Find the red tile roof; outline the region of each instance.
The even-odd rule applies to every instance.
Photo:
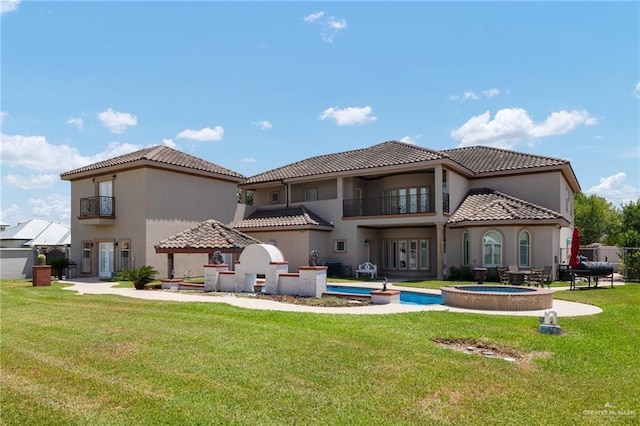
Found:
[[[244,179],[243,175],[194,156],[190,155],[166,146],[154,146],[148,148],[88,165],[77,169],[65,172],[60,175],[63,179],[78,174],[118,166],[126,167],[132,165],[137,162],[141,162],[148,165],[165,165],[174,166],[216,174],[231,177],[239,181]]]
[[[252,244],[259,244],[262,242],[254,238],[215,220],[211,219],[200,223],[195,226],[163,240],[158,243],[155,247],[157,253],[166,252],[179,251],[188,252],[211,252],[212,250],[229,251],[238,251]]]
[[[539,220],[552,222],[565,220],[561,214],[550,209],[536,205],[494,190],[486,188],[470,189],[461,204],[447,222],[451,225],[467,222],[498,221],[534,221]]]
[[[367,148],[313,157],[283,166],[248,178],[243,185],[279,181],[286,179],[320,175],[332,173],[368,170],[378,168],[431,161],[452,161],[467,169],[471,175],[494,172],[507,171],[515,171],[552,166],[560,166],[570,164],[567,160],[560,159],[483,146],[479,146],[438,151],[425,148],[412,144],[396,141],[387,141]]]
[[[333,225],[320,217],[302,205],[300,206],[270,209],[263,209],[257,210],[244,219],[234,225],[234,229],[240,229],[249,232],[258,228],[287,227],[324,229],[331,230]]]

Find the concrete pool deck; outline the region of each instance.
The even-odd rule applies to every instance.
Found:
[[[85,279],[61,280],[60,284],[70,284],[65,290],[75,291],[80,295],[115,295],[140,299],[161,301],[224,303],[238,307],[251,309],[332,314],[352,314],[357,315],[386,314],[431,311],[445,311],[449,312],[538,317],[544,316],[544,310],[526,311],[504,311],[478,310],[455,308],[442,305],[415,305],[395,304],[343,307],[322,307],[298,305],[251,297],[250,293],[239,296],[225,293],[213,293],[199,294],[192,292],[184,292],[164,290],[137,290],[133,288],[113,288],[118,283],[101,281],[96,277]],[[568,317],[590,315],[601,313],[603,309],[592,305],[554,299],[552,309],[557,312],[558,317]],[[404,287],[400,285],[388,284],[387,289],[400,290],[440,295],[440,290],[423,289]],[[378,283],[370,282],[356,283],[328,283],[332,285],[343,285],[365,287],[381,287]],[[554,292],[568,290],[569,286],[550,289]],[[624,285],[624,283],[616,282],[615,285]]]

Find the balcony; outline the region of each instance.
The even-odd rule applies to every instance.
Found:
[[[431,206],[427,197],[420,195],[410,195],[408,196],[398,196],[358,199],[353,199],[343,200],[343,217],[375,216],[432,213],[436,212],[432,206]],[[449,213],[449,194],[444,193],[443,196],[443,213]]]
[[[92,225],[102,225],[113,224],[115,220],[115,197],[99,196],[80,198],[80,214],[79,219],[83,221],[83,224]]]

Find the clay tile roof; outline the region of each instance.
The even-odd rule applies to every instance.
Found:
[[[424,148],[411,144],[395,141],[388,141],[367,148],[313,157],[290,164],[251,177],[244,183],[248,184],[275,181],[284,179],[320,175],[330,173],[352,171],[419,162],[440,159],[446,156],[437,151]]]
[[[284,227],[323,227],[332,228],[333,225],[309,210],[304,205],[293,207],[270,209],[263,209],[257,210],[244,219],[234,225],[234,228],[239,229],[249,230],[257,228]]]
[[[516,170],[568,164],[570,163],[566,160],[524,153],[508,150],[484,146],[476,146],[439,151],[451,159],[477,174],[484,173]]]
[[[559,213],[554,211],[519,199],[497,191],[486,188],[469,190],[465,198],[462,203],[448,221],[449,224],[456,224],[462,222],[499,221],[536,220],[559,220],[564,218]]]
[[[65,177],[84,172],[98,170],[104,168],[116,166],[125,166],[132,163],[140,161],[144,161],[161,165],[179,166],[180,167],[228,176],[240,179],[244,179],[243,175],[194,156],[190,155],[166,146],[154,146],[92,164],[73,170],[62,173],[61,177]]]
[[[193,227],[161,241],[155,246],[156,250],[169,251],[172,249],[191,249],[195,251],[200,250],[237,250],[242,249],[252,244],[259,244],[262,242],[254,238],[215,220],[211,219],[200,223]]]

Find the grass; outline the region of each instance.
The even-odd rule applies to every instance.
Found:
[[[640,372],[638,360],[640,285],[561,293],[555,297],[599,305],[605,312],[594,316],[559,319],[565,333],[559,337],[537,333],[537,318],[427,312],[376,316],[330,315],[246,310],[223,304],[158,302],[103,295],[76,295],[54,282],[51,287],[32,287],[29,281],[2,281],[0,287],[2,305],[1,376],[2,425],[148,425],[190,425],[213,424],[236,425],[305,425],[524,424],[638,424],[640,420]],[[528,363],[514,363],[456,352],[438,345],[433,339],[481,340],[531,357]]]

